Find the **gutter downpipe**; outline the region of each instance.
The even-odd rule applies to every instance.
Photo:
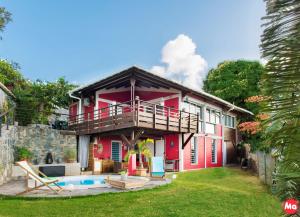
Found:
[[[70,91],[69,90],[69,95],[70,97],[78,100],[79,102],[78,116],[79,115],[83,114],[82,113],[82,99],[71,94],[73,93]]]

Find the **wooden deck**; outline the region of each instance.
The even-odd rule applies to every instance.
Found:
[[[196,133],[200,131],[199,126],[201,122],[198,115],[189,113],[158,105],[145,102],[137,101],[136,103],[132,104],[125,103],[111,106],[106,108],[103,108],[89,115],[85,114],[78,115],[70,118],[69,123],[69,127],[71,130],[75,130],[77,135],[90,134],[106,132],[122,129],[136,127],[168,132],[189,133]]]

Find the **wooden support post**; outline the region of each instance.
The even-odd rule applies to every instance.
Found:
[[[179,111],[179,132],[181,132],[181,115],[182,117],[181,111]]]
[[[167,115],[167,130],[169,130],[170,120],[170,109],[168,106]]]
[[[130,142],[124,134],[122,134],[120,135],[122,139],[125,144],[126,145],[127,145],[130,150],[131,146],[131,143]]]
[[[115,105],[114,108],[115,109],[114,114],[113,121],[114,125],[117,125],[117,118],[116,120],[117,114],[117,105]]]
[[[133,146],[134,146],[139,138],[143,135],[144,131],[145,130],[142,130],[138,131],[134,138],[131,142]]]
[[[156,126],[156,105],[153,105],[153,127],[155,130]]]
[[[138,98],[137,103],[137,110],[136,121],[136,125],[139,126],[139,115],[140,105],[140,101]]]

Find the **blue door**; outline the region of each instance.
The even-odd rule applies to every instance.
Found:
[[[120,151],[121,153],[120,147],[120,143],[118,142],[112,142],[112,152],[111,152],[112,154],[111,159],[117,162],[120,162],[121,161],[120,156]]]

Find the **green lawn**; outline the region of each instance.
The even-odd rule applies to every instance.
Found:
[[[195,216],[214,216],[219,217],[224,216],[228,217],[241,216],[275,217],[281,215],[281,209],[279,200],[269,194],[264,186],[260,185],[257,178],[237,169],[225,168],[217,168],[215,169],[206,169],[199,171],[186,172],[178,174],[178,178],[169,185],[150,190],[145,190],[136,192],[116,193],[103,194],[98,196],[94,196],[60,199],[45,199],[1,198],[0,203],[0,216],[81,216],[116,216],[120,217],[127,216],[184,216],[188,217]]]

